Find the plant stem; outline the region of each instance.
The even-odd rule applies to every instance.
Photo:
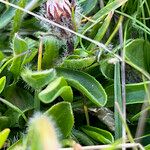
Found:
[[[119,31],[119,35],[120,45],[122,45],[121,48],[123,45],[123,48],[121,52],[121,56],[123,61],[121,63],[121,78],[122,82],[121,80],[122,84],[122,107],[123,117],[126,121],[126,84],[125,77],[126,79],[125,70],[125,45],[124,45],[126,41],[124,40],[126,39],[125,36],[123,40],[123,31],[122,22],[120,25]],[[122,132],[123,144],[126,143],[126,130],[123,124],[122,125]]]
[[[90,125],[89,116],[88,109],[86,105],[84,105],[84,110],[86,119],[87,125]]]
[[[38,55],[38,62],[37,71],[41,71],[42,67],[41,68],[42,64],[42,52],[43,42],[41,37],[40,41]],[[38,95],[40,91],[40,89],[36,89],[35,91],[34,100],[34,105],[35,111],[39,111],[40,109],[40,98],[39,100]]]
[[[109,38],[105,44],[107,47],[108,43],[109,45],[111,41],[119,29],[120,26],[123,20],[123,16],[121,16],[120,15],[119,20],[115,28],[112,33],[109,37]]]
[[[85,115],[86,119],[87,125],[90,125],[89,117],[88,108],[86,104],[86,97],[83,95],[84,96],[83,105]]]
[[[40,109],[40,98],[39,100],[38,95],[40,91],[41,90],[35,90],[34,97],[34,111],[39,111]]]
[[[37,66],[38,69],[36,70],[41,71],[42,67],[41,68],[42,64],[42,52],[43,42],[41,38],[40,41],[40,42],[38,54],[38,68]]]

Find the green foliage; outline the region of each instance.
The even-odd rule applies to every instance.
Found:
[[[79,69],[83,69],[88,67],[92,65],[95,61],[96,60],[94,56],[88,57],[84,58],[86,57],[81,57],[77,55],[73,55],[75,56],[67,57],[69,58],[65,59],[62,65],[62,67],[74,69],[74,70]]]
[[[45,37],[44,39],[44,43],[45,49],[43,56],[43,67],[45,68],[49,68],[53,66],[55,61],[56,61],[56,58],[58,58],[59,54],[60,43],[56,38],[48,36],[49,37]]]
[[[55,78],[56,74],[54,69],[47,70],[41,71],[32,71],[26,68],[26,70],[25,68],[21,74],[22,77],[24,81],[28,83],[29,85],[35,89],[40,89],[46,85]]]
[[[79,142],[83,144],[84,145],[94,145],[94,142],[91,140],[93,139],[91,139],[84,133],[78,130],[73,129],[72,132],[73,136],[75,136],[75,137],[78,141]]]
[[[146,93],[144,85],[146,84],[142,82],[143,83],[127,84],[126,87],[126,104],[129,105],[142,103],[146,100],[147,101],[149,100],[144,98],[147,98],[145,97]],[[114,104],[114,96],[113,85],[110,86],[109,85],[106,89],[106,92],[108,96],[108,101],[106,105],[109,107],[112,107]],[[149,85],[150,83],[148,82],[147,81],[146,85]]]
[[[67,80],[69,84],[78,90],[84,95],[95,104],[99,106],[104,106],[107,100],[107,96],[105,92],[105,91],[101,85],[96,79],[89,75],[85,73],[78,71],[68,70],[70,69],[57,68],[56,70],[58,75],[61,76],[62,76]]]
[[[74,118],[72,108],[70,103],[66,102],[62,102],[58,103],[54,105],[48,110],[45,113],[46,115],[51,117],[55,120],[56,124],[56,125],[59,129],[61,134],[62,134],[62,136],[66,138],[67,137],[71,134],[71,131],[73,127],[74,123]]]
[[[84,14],[86,15],[90,13],[96,6],[98,0],[93,0],[92,5],[91,2],[92,1],[88,0],[87,0],[85,4],[85,0],[81,0],[79,1],[82,6],[84,10]]]
[[[114,142],[114,140],[113,135],[109,132],[105,130],[102,130],[102,129],[90,126],[86,126],[82,127],[83,132],[85,132],[85,133],[96,141],[104,144],[110,144]]]
[[[22,139],[19,140],[8,148],[8,150],[15,150],[13,149],[18,150],[22,148]]]
[[[5,86],[6,81],[6,77],[5,76],[1,78],[0,79],[0,94],[2,92]]]
[[[150,148],[150,144],[146,146],[145,145],[145,150],[149,150]]]
[[[60,96],[66,101],[72,102],[73,98],[73,95],[71,87],[68,86],[67,83],[63,77],[59,77],[61,78],[58,78],[50,83],[46,88],[47,89],[42,90],[39,94],[39,98],[40,98],[42,102],[47,103],[49,103],[53,101],[59,96]]]
[[[126,55],[127,59],[128,59],[136,66],[137,66],[143,70],[148,71],[146,72],[150,73],[150,57],[149,59],[150,54],[149,47],[150,47],[150,43],[147,41],[143,39],[135,39],[126,46]]]
[[[13,28],[12,32],[13,34],[17,32],[18,32],[19,28],[20,29],[22,21],[23,12],[20,10],[16,10],[15,15],[13,21]],[[27,2],[27,0],[21,0],[18,2],[18,6],[22,7],[26,7],[25,6]]]
[[[11,20],[15,14],[15,9],[11,7],[10,7],[5,11],[4,11],[0,17],[0,29],[4,28],[7,24],[11,22]],[[12,3],[16,3],[18,1],[16,0],[12,0]]]
[[[10,129],[6,129],[0,132],[0,150],[2,148],[5,143],[5,141],[6,141],[8,136],[10,132]]]
[[[12,44],[13,48],[12,46],[13,50],[13,53],[14,57],[17,55],[21,54],[28,50],[28,46],[25,40],[21,39],[16,33],[13,40],[13,46]],[[10,70],[13,74],[15,78],[17,78],[21,71],[22,67],[23,58],[21,57],[16,58],[14,59],[10,68]]]
[[[150,1],[118,0],[105,0],[101,1],[97,0],[77,0],[77,6],[69,8],[71,6],[61,3],[65,8],[71,9],[65,13],[60,11],[67,11],[57,4],[54,9],[47,13],[45,9],[45,4],[46,0],[12,0],[3,2],[0,0],[0,132],[0,149],[5,147],[9,150],[25,149],[37,150],[46,149],[51,149],[51,135],[58,136],[61,143],[65,142],[64,146],[74,146],[75,142],[87,146],[108,144],[112,144],[112,149],[117,149],[116,146],[121,143],[123,129],[126,127],[129,142],[133,142],[134,137],[139,130],[140,118],[147,111],[149,115],[150,85],[150,31],[149,27],[150,5]],[[145,125],[143,135],[139,135],[141,140],[141,144],[147,149],[149,149],[148,136],[150,129],[149,125],[150,121],[149,116],[145,118]],[[72,30],[78,31],[77,36],[69,32],[52,25],[42,18],[43,16]],[[3,4],[9,2],[32,12],[32,15],[8,5]],[[123,123],[123,117],[114,103],[118,102],[121,112],[126,105],[126,119]],[[144,110],[142,106],[145,101],[147,105]],[[124,72],[123,61],[127,64]],[[131,131],[133,139],[129,133],[128,126]],[[126,74],[126,81],[124,81],[123,74]],[[110,115],[115,117],[110,121]],[[121,99],[126,98],[125,104]],[[47,15],[53,13],[53,17]],[[126,97],[124,97],[123,89],[124,89]],[[60,12],[50,12],[58,10]],[[48,144],[44,144],[48,139]],[[55,142],[55,146],[60,145]],[[71,17],[68,15],[71,11]],[[38,14],[35,17],[34,13]]]

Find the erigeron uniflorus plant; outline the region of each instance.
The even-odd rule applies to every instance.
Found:
[[[42,7],[41,12],[44,17],[70,29],[76,31],[78,28],[79,27],[81,18],[80,17],[78,14],[79,8],[75,0],[71,0],[71,2],[68,0],[48,0],[48,1],[44,3]],[[51,35],[55,36],[59,39],[63,41],[67,46],[68,51],[73,51],[74,47],[72,46],[74,45],[73,43],[75,36],[71,33],[69,32],[52,25],[44,22],[42,22],[43,25],[46,30],[51,33]]]

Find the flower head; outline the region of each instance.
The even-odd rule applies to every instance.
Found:
[[[72,30],[76,30],[76,23],[79,24],[76,22],[80,22],[81,21],[76,21],[76,12],[77,8],[76,6],[76,2],[75,0],[71,0],[71,2],[68,0],[46,0],[48,1],[44,3],[42,11],[41,11],[45,18],[46,18],[55,22]],[[71,46],[73,42],[75,36],[71,33],[67,31],[52,25],[44,22],[44,24],[42,21],[42,23],[46,29],[52,33],[52,35],[53,35],[64,41],[65,44],[67,45],[68,49],[73,49],[73,46]]]
[[[73,27],[72,18],[72,7],[73,7],[72,3],[69,2],[69,0],[48,0],[45,4],[45,9],[46,13],[45,11],[46,18],[47,18],[59,24],[67,27],[71,29],[75,28]]]
[[[60,23],[62,21],[62,17],[71,18],[71,3],[67,0],[48,0],[46,3],[46,14],[49,19],[54,20],[56,21],[54,22]]]

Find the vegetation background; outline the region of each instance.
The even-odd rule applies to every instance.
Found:
[[[124,149],[129,148],[150,149],[150,120],[149,116],[150,100],[150,5],[150,0],[79,0],[75,1],[61,0],[46,1],[42,0],[0,0],[0,149],[16,150],[25,149],[39,150],[58,149],[59,145],[62,147],[73,147],[78,150],[82,148],[91,149],[115,149],[120,148]],[[52,145],[57,146],[52,149]],[[54,145],[51,140],[55,141]]]

